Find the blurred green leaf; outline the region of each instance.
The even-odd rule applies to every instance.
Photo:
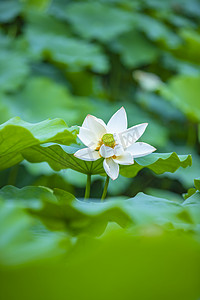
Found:
[[[132,31],[122,35],[119,37],[110,45],[112,50],[120,54],[122,61],[126,67],[131,68],[139,67],[141,65],[149,64],[155,61],[155,60],[158,56],[159,52],[153,44],[144,36],[138,31]]]
[[[71,95],[66,87],[62,85],[58,84],[51,80],[45,77],[32,77],[27,83],[21,91],[13,96],[10,96],[7,101],[7,105],[13,115],[17,115],[32,122],[38,122],[45,119],[50,118],[61,118],[66,120],[67,124],[75,124],[82,121],[84,115],[86,115],[92,106],[89,99],[81,97],[76,97]]]
[[[164,46],[170,49],[176,49],[181,43],[181,38],[176,34],[164,23],[160,21],[160,20],[144,14],[140,13],[136,14],[136,22],[138,29],[142,30],[149,38],[153,41],[161,42]]]
[[[191,16],[195,17],[196,15],[198,18],[200,11],[200,4],[198,0],[192,0],[189,2],[186,0],[166,0],[161,2],[158,0],[146,0],[144,1],[146,6],[157,10],[159,11],[163,10],[168,12],[170,11],[174,12],[178,15],[180,14],[190,16],[191,18]]]
[[[2,0],[0,3],[0,22],[5,23],[10,22],[15,18],[18,16],[21,11],[22,7],[22,4],[17,0]]]
[[[180,46],[175,52],[176,56],[185,60],[199,65],[200,61],[199,55],[200,47],[200,37],[198,32],[192,29],[184,28],[180,30],[180,37],[182,38],[184,42]]]
[[[155,93],[151,93],[147,91],[143,90],[142,90],[137,93],[137,96],[136,101],[145,108],[147,108],[153,113],[155,113],[160,116],[162,120],[173,121],[180,122],[180,123],[184,121],[185,120],[184,116],[180,110],[174,106],[172,102],[167,101],[156,94]],[[150,122],[150,126],[152,127],[152,125]],[[155,125],[153,123],[153,129]]]
[[[30,10],[34,9],[38,11],[45,11],[43,10],[47,9],[48,5],[50,5],[51,0],[23,0],[24,4],[24,9],[26,10]]]
[[[10,110],[9,109],[7,104],[7,100],[8,100],[5,94],[0,92],[0,124],[5,122],[9,119],[11,118]]]
[[[79,34],[84,38],[89,39],[96,39],[105,42],[109,41],[118,36],[122,33],[130,30],[132,26],[134,19],[134,15],[127,11],[122,9],[119,9],[108,4],[102,4],[98,2],[93,1],[93,2],[84,3],[82,2],[69,4],[66,9],[66,17],[71,23],[75,31]]]
[[[169,69],[178,73],[179,74],[184,75],[199,76],[200,74],[199,65],[189,61],[185,61],[184,59],[181,59],[174,56],[169,53],[164,53],[163,57],[162,57],[165,68]]]
[[[6,49],[0,49],[0,90],[5,91],[11,92],[14,91],[22,85],[27,78],[28,75],[30,70],[27,64],[27,59],[20,54],[13,51],[10,51]]]
[[[200,119],[200,100],[199,102],[200,94],[200,76],[190,76],[178,75],[180,76],[175,76],[171,78],[167,84],[161,88],[161,93],[163,97],[170,101],[175,105],[190,119],[195,122],[198,122]]]
[[[38,14],[37,15],[33,14],[28,16],[29,23],[26,27],[25,31],[25,35],[29,43],[31,51],[38,57],[43,57],[43,58],[60,65],[60,67],[71,70],[76,71],[82,70],[84,68],[88,68],[95,72],[104,73],[108,72],[109,66],[108,61],[106,56],[104,55],[100,46],[85,41],[80,39],[71,37],[68,27],[64,24],[56,20],[52,17]]]

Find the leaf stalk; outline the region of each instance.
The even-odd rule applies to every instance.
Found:
[[[107,175],[104,188],[103,193],[101,199],[102,203],[106,197],[107,193],[107,191],[109,183],[109,179],[110,179],[108,175]]]
[[[85,192],[84,200],[85,200],[89,199],[90,195],[91,183],[91,174],[88,174],[87,176],[87,180]]]

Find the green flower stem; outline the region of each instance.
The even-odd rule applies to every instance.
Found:
[[[87,181],[86,185],[85,194],[84,200],[87,200],[90,196],[91,181],[91,174],[88,174],[87,177]]]
[[[101,201],[105,201],[104,200],[106,196],[109,183],[109,176],[107,176],[104,188],[102,196]]]

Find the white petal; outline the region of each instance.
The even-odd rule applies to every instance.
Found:
[[[146,143],[140,142],[136,142],[138,143],[135,143],[126,149],[126,151],[130,152],[134,158],[145,156],[155,151],[157,149],[152,146]]]
[[[76,157],[82,160],[90,161],[94,161],[100,158],[99,152],[98,151],[94,151],[89,148],[84,148],[79,150],[73,155]]]
[[[106,124],[101,119],[97,118],[96,117],[91,115],[87,115],[87,116],[84,121],[82,125],[83,128],[86,128],[90,130],[95,136],[97,140],[100,140],[105,133],[106,135]]]
[[[115,156],[119,156],[123,154],[124,152],[124,151],[123,147],[119,144],[117,144],[114,148],[114,154]]]
[[[119,173],[119,165],[114,162],[112,158],[106,158],[105,160],[104,158],[103,164],[105,171],[109,177],[113,180],[114,180],[118,177]]]
[[[132,157],[131,153],[125,151],[124,153],[119,156],[118,156],[115,158],[113,158],[114,162],[119,163],[117,164],[128,165],[132,165],[134,162],[133,155]]]
[[[103,144],[100,149],[100,155],[105,158],[108,158],[113,156],[114,155],[114,151],[113,148],[106,146]]]
[[[115,137],[118,143],[120,143],[123,147],[125,149],[132,145],[133,144],[141,137],[145,130],[148,124],[149,123],[144,123],[137,125],[130,128],[125,131],[120,133]]]
[[[107,132],[110,133],[119,133],[125,131],[127,128],[127,117],[126,112],[124,108],[125,107],[122,107],[112,116],[107,125]]]
[[[94,150],[95,149],[96,149],[98,145],[98,141],[95,136],[90,130],[86,128],[80,127],[79,134],[77,135],[78,137],[83,143],[84,144],[88,147]]]

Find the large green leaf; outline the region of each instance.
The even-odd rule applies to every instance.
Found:
[[[176,171],[179,167],[181,167],[185,168],[192,165],[192,159],[191,155],[178,155],[174,152],[172,153],[153,153],[147,156],[135,159],[136,163],[133,164],[135,165],[127,166],[122,166],[120,171],[121,175],[125,176],[126,177],[132,177],[136,176],[139,171],[144,168],[147,168],[151,170],[155,173],[158,174],[162,174],[166,172],[170,172],[172,173]]]
[[[68,146],[52,145],[46,145],[42,146],[35,146],[25,149],[22,153],[23,157],[30,162],[35,163],[42,162],[46,162],[56,171],[70,168],[85,174],[91,174],[93,175],[98,174],[105,175],[105,172],[103,168],[103,160],[102,158],[93,162],[87,161],[82,160],[74,157],[74,153],[81,148]],[[135,177],[140,170],[144,168],[148,168],[157,174],[161,174],[165,172],[174,172],[180,167],[185,168],[192,165],[192,160],[191,155],[181,155],[179,156],[175,153],[156,153],[140,158],[136,158],[134,164],[130,166],[120,166],[120,174],[126,177]]]
[[[167,84],[161,88],[161,93],[163,97],[170,101],[178,107],[187,117],[193,121],[198,122],[199,122],[200,118],[200,100],[199,102],[200,94],[200,76],[192,76],[181,75],[173,77],[172,77]]]
[[[0,170],[5,169],[22,161],[23,159],[21,152],[23,150],[34,145],[37,145],[48,142],[52,142],[64,144],[70,144],[76,141],[76,128],[68,128],[65,122],[61,119],[47,120],[39,123],[33,124],[24,121],[17,117],[8,121],[0,126],[0,141],[1,145],[0,152]]]
[[[30,162],[34,163],[43,162],[47,162],[53,170],[58,171],[62,169],[66,169],[70,168],[76,171],[86,174],[105,174],[102,163],[103,159],[98,160],[93,162],[81,160],[75,157],[74,153],[81,148],[76,147],[56,145],[52,145],[48,146],[44,145],[45,146],[36,146],[30,147],[26,149],[22,152],[23,157]]]

